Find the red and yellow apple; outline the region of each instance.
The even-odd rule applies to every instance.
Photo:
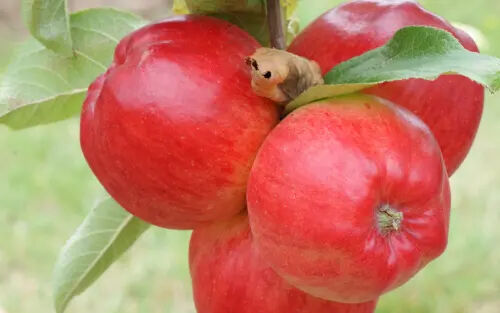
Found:
[[[385,44],[397,30],[405,26],[416,25],[431,26],[446,30],[455,36],[466,49],[477,53],[478,49],[471,37],[461,30],[454,27],[442,18],[422,8],[417,2],[410,0],[358,0],[350,1],[327,12],[309,25],[292,42],[288,50],[291,52],[318,62],[324,74],[339,63]],[[379,85],[366,91],[366,93],[376,95],[389,100],[408,109],[421,118],[431,129],[440,145],[449,175],[453,174],[465,158],[473,142],[482,114],[484,95],[483,87],[465,77],[454,75],[447,75],[432,81],[414,79],[392,82]]]
[[[403,284],[427,264],[442,253],[446,247],[449,221],[450,197],[448,178],[439,147],[429,128],[412,113],[385,100],[366,95],[352,95],[317,102],[302,107],[289,114],[267,137],[260,149],[250,174],[247,193],[249,218],[253,236],[260,253],[276,272],[292,285],[314,296],[338,302],[357,303],[376,299],[382,294]]]
[[[262,257],[254,244],[246,215],[240,215],[225,222],[217,223],[194,230],[190,244],[190,267],[192,278],[195,303],[198,313],[371,313],[375,311],[376,301],[357,304],[347,304],[331,302],[313,297],[289,285],[272,270]]]
[[[258,48],[259,44],[248,34],[232,24],[214,18],[198,16],[181,16],[144,27],[127,36],[117,45],[114,61],[110,68],[90,86],[81,117],[81,146],[87,162],[99,180],[112,197],[126,209],[143,220],[162,227],[188,229],[233,216],[244,208],[247,178],[259,146],[278,120],[277,111],[273,103],[254,94],[251,88],[249,71],[243,60]]]

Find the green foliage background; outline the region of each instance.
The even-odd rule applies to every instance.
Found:
[[[52,305],[50,280],[54,263],[60,249],[96,201],[104,196],[104,192],[89,170],[80,151],[78,137],[78,119],[73,119],[51,125],[38,127],[16,132],[0,125],[0,313],[52,312]],[[467,159],[452,179],[453,201],[449,248],[443,256],[431,264],[408,284],[382,298],[377,313],[500,313],[500,250],[497,245],[500,238],[500,142],[497,137],[500,132],[500,94],[494,96],[487,94],[482,124],[475,143]],[[69,308],[69,313],[98,312],[142,312],[193,313],[187,261],[188,232],[168,231],[155,228],[147,232],[129,252],[89,290],[75,300]],[[452,21],[473,26],[485,35],[482,52],[500,57],[500,16],[500,2],[496,0],[421,0],[424,6]],[[340,1],[301,0],[308,8],[300,17],[303,22],[310,19],[315,6],[332,6]],[[11,39],[0,38],[3,43],[0,49],[0,71],[8,60]]]

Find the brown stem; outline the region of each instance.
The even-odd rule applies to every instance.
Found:
[[[269,28],[270,39],[271,43],[271,47],[283,50],[286,48],[285,40],[284,27],[284,21],[282,9],[280,4],[280,0],[267,0],[267,17]]]

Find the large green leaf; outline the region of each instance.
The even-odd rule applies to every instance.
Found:
[[[32,35],[48,48],[64,56],[70,56],[73,54],[72,47],[72,41],[66,0],[22,0],[22,9],[25,21]]]
[[[112,9],[91,9],[72,14],[70,19],[71,31],[74,43],[74,57],[65,57],[55,53],[33,39],[29,40],[18,48],[14,59],[5,72],[0,82],[0,122],[16,129],[58,121],[79,114],[88,85],[100,74],[104,72],[112,60],[114,48],[122,37],[146,23],[143,19],[129,13],[122,12]]]
[[[83,292],[97,279],[104,273],[106,269],[122,255],[127,249],[131,247],[150,225],[129,214],[112,199],[107,199],[96,206],[89,214],[63,248],[56,264],[53,283],[55,308],[57,313],[63,312],[72,298]]]
[[[500,59],[494,57],[471,52],[465,49],[450,33],[436,28],[420,26],[411,26],[399,30],[386,45],[349,60],[338,65],[328,72],[325,77],[325,85],[317,86],[308,89],[286,107],[286,111],[289,112],[298,107],[316,100],[361,90],[384,82],[414,78],[432,80],[443,74],[458,74],[463,75],[481,84],[494,92],[500,89]]]

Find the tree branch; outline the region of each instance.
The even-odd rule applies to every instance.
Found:
[[[282,9],[280,4],[280,0],[267,0],[267,20],[268,22],[271,47],[284,50],[286,48],[286,44],[284,30],[284,21]]]

